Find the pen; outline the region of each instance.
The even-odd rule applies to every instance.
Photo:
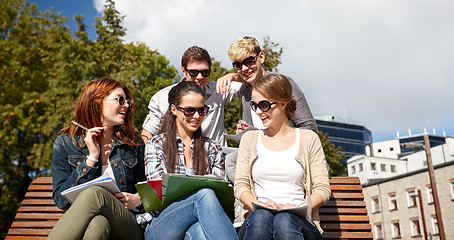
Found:
[[[87,130],[89,129],[84,126],[74,121],[72,121],[72,123],[86,131],[89,131]]]

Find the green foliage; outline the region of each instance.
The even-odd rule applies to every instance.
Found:
[[[89,81],[104,76],[110,76],[125,83],[133,92],[136,105],[134,126],[140,126],[147,113],[148,101],[153,94],[163,87],[171,84],[177,75],[177,71],[164,56],[140,43],[124,43],[123,38],[125,31],[121,24],[123,18],[115,9],[113,1],[107,1],[103,16],[96,19],[95,27],[98,34],[96,41],[89,41],[83,22],[83,16],[75,15],[78,28],[73,36],[65,24],[68,19],[49,10],[44,13],[37,11],[37,6],[21,0],[6,0],[0,2],[0,50],[0,113],[0,226],[6,226],[2,229],[1,238],[6,234],[6,228],[12,220],[30,182],[35,176],[49,174],[53,142],[61,128],[70,122],[74,105],[84,85]]]
[[[341,159],[345,157],[345,153],[340,153],[341,147],[335,147],[333,143],[331,143],[328,139],[328,134],[320,131],[318,131],[318,133],[324,152],[326,160],[327,161],[330,168],[329,171],[329,176],[345,176],[346,174],[346,163],[345,161],[341,161]]]
[[[273,72],[278,72],[279,70],[277,67],[282,63],[281,60],[281,56],[283,52],[283,48],[277,43],[270,40],[269,36],[265,36],[263,42],[264,40],[264,43],[262,47],[262,50],[265,54],[265,60],[264,64],[265,68],[266,69]]]

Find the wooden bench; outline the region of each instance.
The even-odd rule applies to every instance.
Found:
[[[325,232],[323,234],[324,239],[373,239],[370,226],[361,186],[358,178],[354,177],[332,177],[330,181],[332,192],[332,196],[329,202],[324,205],[319,209],[321,225]],[[56,207],[52,199],[52,177],[38,177],[33,181],[28,190],[15,218],[6,236],[6,240],[33,239],[46,239],[52,228],[64,212]]]
[[[332,193],[330,201],[325,204],[319,209],[319,213],[321,222],[321,226],[324,231],[323,235],[324,239],[373,239],[365,202],[359,178],[355,177],[332,177],[330,180],[330,184]]]

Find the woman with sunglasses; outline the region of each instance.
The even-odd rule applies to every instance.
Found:
[[[200,126],[209,110],[204,103],[205,99],[203,90],[194,82],[184,81],[171,88],[168,98],[169,108],[164,118],[163,132],[147,141],[145,153],[146,174],[148,180],[161,179],[162,173],[171,173],[195,175],[205,175],[210,174],[225,178],[223,157],[220,145],[208,138],[204,137]],[[152,212],[153,218],[145,230],[145,239],[237,239],[237,236],[232,224],[221,206],[214,193],[211,189],[202,189],[188,195],[173,203],[160,212]]]
[[[144,145],[142,139],[135,133],[132,121],[134,103],[131,93],[124,84],[108,77],[104,77],[87,83],[75,105],[73,112],[73,124],[62,129],[53,146],[52,166],[53,188],[53,199],[58,207],[67,211],[56,224],[50,234],[48,239],[143,239],[143,231],[137,223],[134,213],[139,213],[137,207],[142,203],[134,185],[146,179],[144,169]],[[113,194],[101,187],[93,186],[81,192],[71,205],[60,193],[69,188],[90,181],[102,175],[109,175],[115,182],[121,192]]]
[[[235,195],[243,203],[248,215],[239,232],[240,239],[322,239],[317,209],[324,203],[328,201],[330,196],[330,190],[327,165],[322,147],[317,134],[310,130],[294,128],[289,122],[296,108],[296,104],[292,96],[292,86],[285,76],[278,74],[269,74],[260,78],[252,88],[251,108],[260,118],[266,128],[262,130],[253,130],[245,133],[240,143],[238,157],[234,190]],[[274,213],[267,209],[259,208],[255,210],[253,204],[273,209],[283,209],[307,205],[309,210],[306,218],[286,211]]]

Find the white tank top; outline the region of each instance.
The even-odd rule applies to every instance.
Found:
[[[253,165],[252,170],[253,182],[258,200],[261,202],[266,202],[270,200],[280,204],[284,204],[288,203],[298,205],[305,201],[304,185],[303,181],[304,171],[302,167],[295,159],[299,151],[300,141],[300,131],[296,130],[296,138],[292,146],[286,150],[277,152],[270,150],[264,146],[262,141],[263,131],[261,130],[258,135],[257,148],[258,157]]]

